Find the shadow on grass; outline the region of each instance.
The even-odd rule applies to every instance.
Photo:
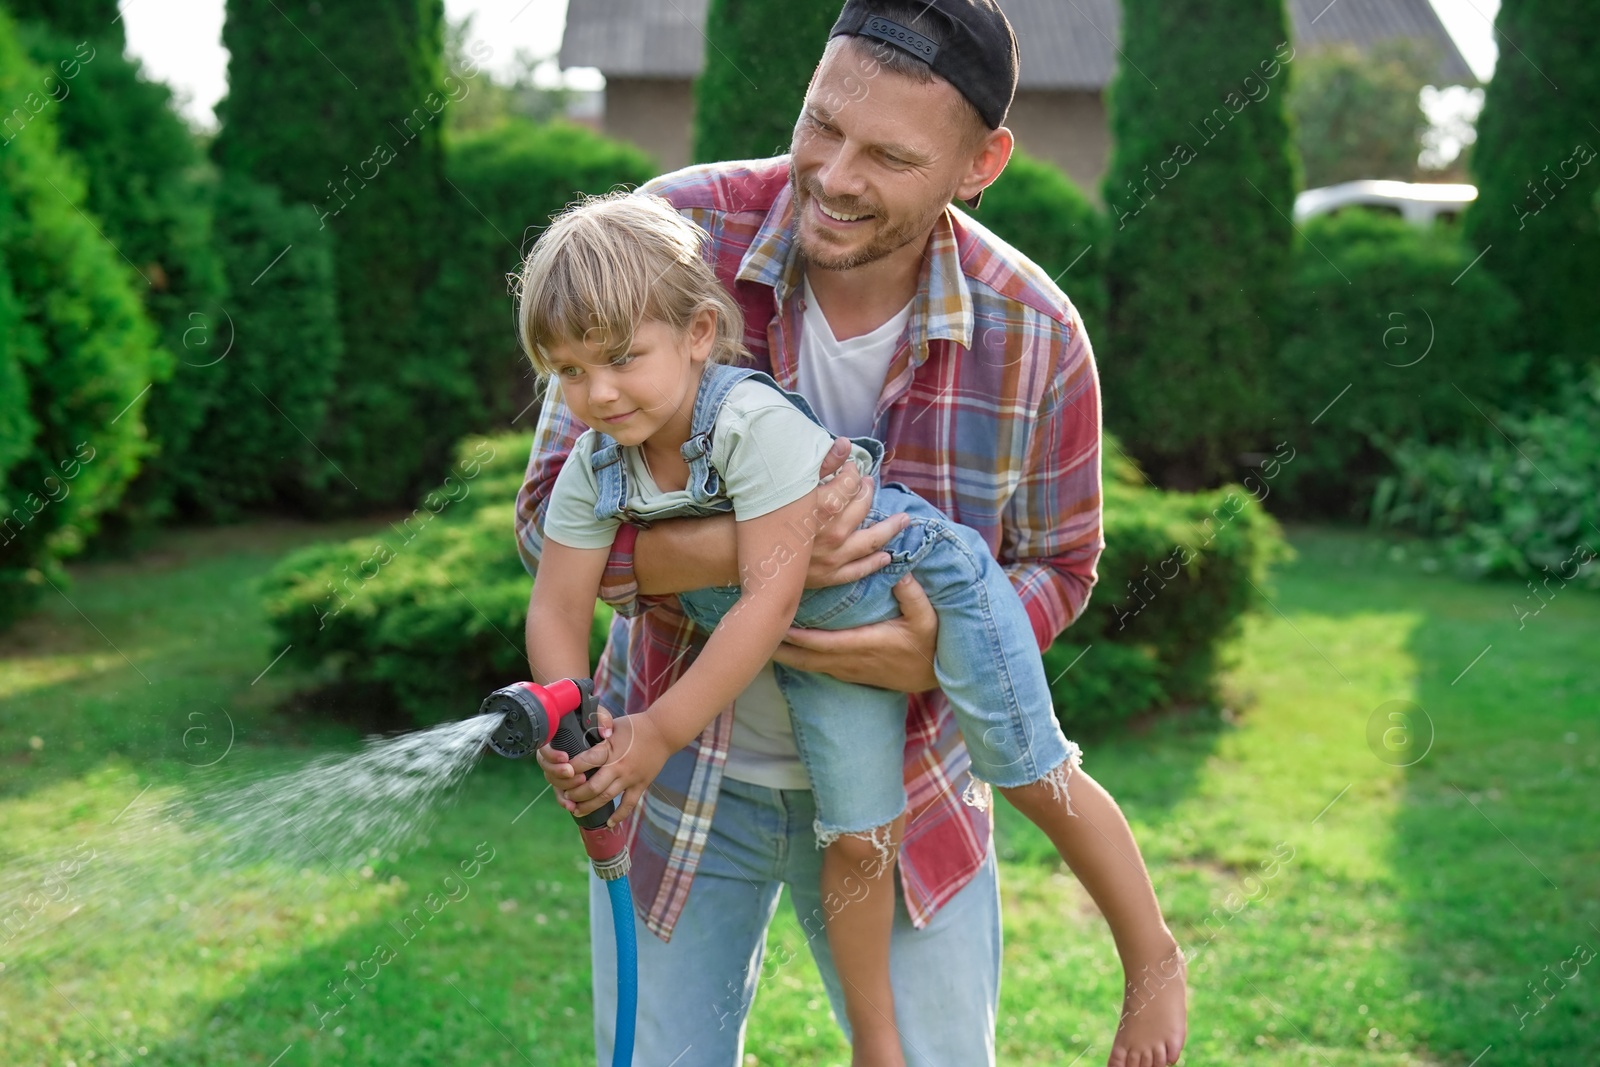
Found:
[[[317,540],[342,538],[371,527],[374,520],[326,525],[286,522],[166,532],[156,547],[132,559],[73,566],[74,584],[61,593],[51,593],[39,610],[0,637],[0,693],[5,701],[0,730],[0,799],[16,798],[83,775],[106,762],[133,767],[146,781],[173,785],[220,760],[237,745],[317,746],[350,744],[361,735],[409,728],[415,724],[384,705],[381,695],[335,687],[298,693],[311,680],[278,663],[255,584],[286,552]]]
[[[1528,594],[1524,585],[1508,582],[1470,583],[1422,575],[1414,558],[1398,563],[1375,541],[1343,534],[1313,537],[1296,543],[1308,565],[1345,574],[1341,583],[1296,583],[1295,610],[1334,618],[1379,610],[1403,610],[1421,617],[1405,648],[1415,664],[1413,698],[1375,707],[1367,744],[1379,760],[1402,769],[1404,787],[1393,826],[1392,869],[1397,880],[1407,989],[1391,995],[1407,999],[1429,1063],[1505,1067],[1600,1062],[1600,1004],[1593,963],[1579,964],[1583,947],[1600,960],[1600,841],[1591,828],[1600,769],[1600,676],[1592,667],[1600,635],[1600,602],[1573,589],[1520,629],[1510,605]]]

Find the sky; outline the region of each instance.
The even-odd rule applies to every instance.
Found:
[[[129,52],[142,60],[149,75],[174,87],[185,115],[196,125],[214,129],[213,105],[225,94],[227,55],[220,42],[224,0],[124,0],[120,5],[126,29]],[[446,16],[452,23],[473,15],[473,37],[493,50],[487,66],[494,71],[508,70],[517,49],[527,49],[539,57],[557,52],[565,23],[567,0],[445,0]],[[1500,0],[1429,0],[1471,68],[1485,82],[1492,72],[1496,54],[1492,25]],[[602,82],[594,71],[569,72],[568,83],[580,88],[597,88]]]

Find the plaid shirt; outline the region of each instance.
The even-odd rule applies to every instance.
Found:
[[[1036,265],[952,206],[939,218],[932,233],[906,331],[891,361],[876,411],[876,434],[888,447],[882,477],[906,484],[951,518],[978,531],[1005,567],[1027,610],[1041,650],[1082,612],[1096,579],[1096,563],[1102,549],[1099,386],[1091,348],[1077,310]],[[641,191],[661,194],[710,234],[706,255],[745,313],[745,342],[760,367],[791,391],[796,389],[803,292],[786,158],[695,166],[654,180]],[[909,916],[919,928],[975,874],[987,852],[991,815],[961,801],[970,764],[955,721],[941,693],[910,696],[904,766],[909,812],[899,865]],[[639,909],[655,935],[667,940],[682,910],[707,839],[732,731],[730,706],[689,746],[670,758],[631,821],[632,887]],[[601,593],[621,611],[596,686],[608,707],[630,713],[645,710],[679,677],[705,640],[669,597],[638,604],[631,567],[632,529],[625,526],[613,550]],[[581,429],[553,388],[547,392],[516,514],[519,549],[531,573],[542,545],[540,526],[553,482]]]

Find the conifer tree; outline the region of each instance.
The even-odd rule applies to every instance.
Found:
[[[1272,405],[1268,378],[1280,329],[1275,321],[1294,237],[1290,219],[1296,179],[1284,98],[1293,56],[1282,0],[1124,0],[1122,55],[1109,95],[1113,151],[1104,186],[1111,238],[1108,266],[1109,328],[1096,346],[1104,389],[1106,421],[1159,483],[1181,489],[1214,483],[1230,474],[1238,453],[1270,444]]]
[[[450,192],[443,182],[442,114],[452,98],[443,73],[443,0],[380,0],[359,4],[320,3],[315,0],[229,0],[223,38],[231,54],[229,95],[218,109],[222,126],[213,151],[225,172],[278,188],[287,202],[310,204],[333,235],[343,357],[320,445],[340,475],[327,483],[330,507],[402,503],[432,477],[454,439],[470,426],[475,390],[468,369],[437,358],[437,336],[420,310],[439,270],[441,199]],[[295,254],[286,238],[284,256]]]
[[[1470,165],[1480,193],[1464,219],[1467,235],[1484,257],[1478,267],[1493,272],[1522,300],[1525,312],[1524,340],[1537,354],[1576,361],[1600,355],[1600,324],[1593,305],[1600,286],[1600,128],[1600,19],[1591,5],[1555,0],[1505,0],[1495,22],[1501,41],[1515,41],[1516,47],[1501,47],[1495,72],[1487,88]]]
[[[769,157],[787,152],[810,78],[827,44],[827,33],[839,15],[839,4],[782,0],[712,0],[707,16],[705,66],[695,84],[692,158],[701,162]]]

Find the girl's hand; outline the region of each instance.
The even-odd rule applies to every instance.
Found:
[[[576,772],[599,762],[599,769],[589,778],[565,788],[551,773],[554,767],[547,768],[546,777],[556,789],[561,805],[576,815],[584,815],[606,805],[611,799],[620,796],[621,802],[608,821],[607,826],[616,826],[629,816],[674,749],[662,735],[649,713],[625,716],[615,719],[602,708],[597,719],[603,740],[570,763]],[[541,766],[544,762],[544,753],[541,749]]]

